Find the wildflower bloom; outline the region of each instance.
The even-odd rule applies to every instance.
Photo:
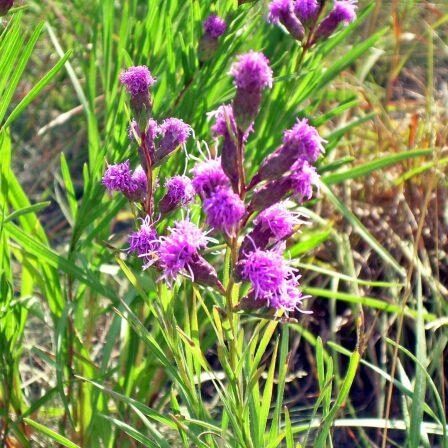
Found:
[[[235,234],[237,227],[245,213],[245,208],[244,203],[239,196],[229,189],[225,188],[221,188],[204,201],[204,208],[207,218],[207,224],[214,228],[222,231],[229,236],[233,236]]]
[[[294,6],[294,11],[296,15],[302,22],[302,23],[306,23],[315,20],[319,14],[320,6],[317,0],[296,0]]]
[[[120,77],[120,81],[126,88],[129,93],[134,97],[148,92],[148,89],[154,84],[156,80],[152,76],[149,70],[146,66],[135,66],[128,68],[130,69],[121,72]]]
[[[293,8],[293,0],[273,0],[269,6],[269,13],[268,20],[272,23],[279,24],[277,23],[282,23],[288,31],[295,39],[300,40],[304,37],[304,30],[303,26],[294,13]]]
[[[150,217],[146,216],[142,221],[140,228],[135,232],[131,233],[128,238],[129,244],[129,252],[135,252],[139,257],[143,257],[149,265],[155,260],[154,255],[158,247],[158,237],[156,232],[150,221]]]
[[[128,194],[131,200],[143,202],[147,189],[147,177],[145,172],[142,167],[143,166],[138,166],[134,171],[131,176],[131,180],[130,185],[128,189]]]
[[[170,284],[181,273],[193,275],[191,271],[190,265],[198,254],[198,250],[207,247],[208,239],[203,231],[198,228],[195,224],[187,220],[183,220],[175,223],[175,227],[170,229],[170,236],[165,236],[160,238],[160,245],[158,251],[160,266],[163,271],[163,276]]]
[[[324,141],[320,136],[318,132],[313,126],[309,125],[307,119],[299,120],[292,128],[284,132],[283,143],[278,149],[267,157],[263,162],[259,170],[250,183],[250,189],[262,180],[277,178],[289,171],[296,162],[300,160],[305,160],[311,163],[315,162],[321,153],[325,151],[323,145]]]
[[[157,81],[152,76],[149,70],[146,66],[135,66],[121,72],[120,77],[120,82],[124,85],[131,96],[131,106],[136,116],[137,121],[141,127],[144,127],[144,123],[148,116],[144,114],[144,111],[149,111],[152,106],[151,99],[149,93],[149,88]]]
[[[313,192],[313,186],[319,187],[319,176],[314,166],[310,165],[307,161],[302,162],[304,163],[299,163],[297,168],[290,177],[291,181],[291,188],[294,194],[301,203],[304,199],[309,200],[312,198]]]
[[[225,187],[230,188],[230,183],[229,179],[224,172],[221,166],[221,161],[219,157],[214,159],[208,159],[199,163],[192,169],[193,179],[192,181],[195,191],[204,199],[210,196],[221,187]]]
[[[195,191],[191,181],[187,176],[175,176],[168,179],[165,184],[167,191],[165,195],[161,200],[159,204],[160,213],[164,214],[168,213],[178,207],[188,204],[194,199]]]
[[[233,109],[236,122],[241,133],[247,133],[251,127],[258,113],[261,101],[261,94],[263,89],[272,87],[273,78],[272,71],[269,65],[269,60],[261,53],[250,51],[250,52],[239,56],[236,62],[232,65],[230,73],[234,79],[234,83],[237,88],[236,96],[233,101]]]
[[[215,14],[211,14],[203,23],[203,28],[206,35],[212,38],[216,39],[223,35],[227,29],[227,25],[225,20]]]
[[[335,0],[332,11],[324,19],[320,24],[316,31],[315,40],[322,39],[330,36],[342,22],[345,26],[347,25],[356,19],[356,11],[357,7],[356,0]]]
[[[285,147],[289,147],[296,152],[297,158],[304,159],[313,164],[317,159],[325,150],[323,146],[324,141],[320,136],[316,128],[310,125],[307,119],[297,120],[297,122],[291,129],[284,131],[283,144]]]
[[[159,161],[168,155],[181,145],[186,142],[191,132],[191,127],[182,120],[177,118],[168,118],[162,122],[158,129],[161,136],[159,143],[159,147],[156,154],[157,161]]]
[[[255,231],[258,227],[260,230],[269,230],[269,232],[276,241],[279,241],[291,235],[294,231],[294,227],[302,222],[297,216],[297,215],[288,210],[285,204],[281,202],[270,207],[260,213],[254,221],[255,226],[256,224]]]
[[[103,174],[102,182],[109,192],[117,191],[124,192],[128,190],[131,183],[131,175],[130,164],[129,160],[119,164],[108,165],[107,169],[104,175]]]
[[[230,73],[234,78],[234,83],[237,88],[252,91],[256,91],[272,87],[273,77],[271,68],[269,66],[269,61],[262,53],[251,51],[245,54],[239,55],[237,61],[232,65]]]

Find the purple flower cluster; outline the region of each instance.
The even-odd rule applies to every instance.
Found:
[[[115,191],[123,193],[130,201],[142,202],[146,193],[147,185],[147,178],[145,173],[141,167],[137,167],[134,172],[131,171],[129,159],[125,161],[125,162],[113,165],[109,165],[103,177],[102,182],[109,192],[111,193]]]
[[[165,184],[166,189],[166,193],[159,203],[159,210],[164,215],[174,210],[179,207],[183,207],[193,201],[195,195],[195,191],[191,179],[186,176],[175,176],[168,179]]]
[[[215,159],[211,158],[197,164],[192,170],[193,178],[192,182],[196,193],[204,199],[211,196],[215,192],[221,188],[230,188],[230,183],[221,166],[220,158]]]
[[[176,118],[168,118],[162,122],[159,128],[159,132],[161,137],[159,142],[160,160],[164,157],[186,142],[191,133],[191,127],[185,123],[181,120]]]
[[[230,73],[234,78],[234,83],[237,88],[247,90],[251,92],[255,91],[259,91],[265,88],[272,88],[273,76],[272,71],[269,65],[269,61],[262,53],[251,51],[250,52],[239,56],[236,62],[232,65]]]
[[[270,207],[260,213],[254,221],[254,223],[261,233],[268,231],[276,243],[288,237],[294,233],[294,228],[303,222],[298,218],[297,214],[293,213],[286,207],[285,203],[281,202]]]
[[[242,279],[249,281],[253,289],[253,295],[256,300],[261,301],[270,307],[287,311],[292,311],[300,309],[300,305],[303,297],[298,288],[299,284],[298,279],[299,279],[294,270],[279,252],[275,250],[266,250],[256,249],[250,253],[240,262]]]
[[[226,24],[225,20],[215,14],[211,14],[203,23],[203,27],[205,34],[212,38],[216,39],[222,36],[225,32],[227,28],[227,24]]]
[[[154,84],[156,80],[152,76],[149,70],[146,66],[135,66],[128,69],[129,70],[124,70],[120,75],[120,81],[126,88],[129,93],[134,97],[148,92],[149,88]]]
[[[328,37],[336,31],[340,24],[347,25],[351,22],[356,19],[356,0],[335,0],[332,9],[324,19],[317,26],[316,22],[323,8],[323,3],[318,0],[272,0],[269,6],[269,13],[268,18],[269,22],[276,24],[282,24],[293,38],[299,41],[303,41],[307,32],[309,32],[306,45],[309,46],[324,38]]]
[[[136,231],[130,234],[128,238],[129,244],[129,252],[133,252],[145,260],[145,268],[148,267],[154,263],[156,259],[156,255],[159,244],[158,236],[156,231],[151,223],[150,217],[146,216],[142,221],[140,228]]]

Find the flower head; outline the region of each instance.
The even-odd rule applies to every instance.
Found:
[[[187,220],[183,220],[176,223],[174,228],[170,228],[170,235],[165,237],[160,237],[160,244],[158,252],[160,265],[164,272],[163,276],[168,282],[172,282],[181,273],[191,274],[188,264],[192,263],[199,250],[206,247],[208,240],[204,232],[199,229],[196,225]]]
[[[221,166],[221,161],[219,157],[214,159],[208,159],[199,163],[192,169],[193,177],[192,183],[195,190],[202,198],[208,197],[220,188],[223,187],[230,188],[230,183],[229,179],[224,172]]]
[[[129,243],[129,251],[136,253],[139,257],[143,257],[147,261],[146,267],[154,262],[155,258],[154,255],[158,247],[158,237],[156,232],[150,221],[150,217],[146,215],[146,218],[142,220],[142,223],[140,227],[137,231],[130,234],[128,239]]]
[[[271,23],[278,23],[283,20],[284,17],[288,15],[292,12],[292,0],[273,0],[269,5],[269,14],[268,18]]]
[[[158,123],[154,119],[150,118],[147,123],[146,130],[146,139],[152,142],[156,137],[159,134],[160,130]]]
[[[338,22],[343,23],[347,25],[356,19],[356,14],[357,4],[356,0],[336,0],[331,14],[333,14],[338,21]]]
[[[294,11],[297,17],[303,22],[307,22],[316,19],[320,9],[320,6],[317,0],[296,0],[294,6]]]
[[[192,201],[195,194],[195,190],[192,184],[191,179],[186,176],[175,176],[168,179],[165,184],[167,191],[166,195],[169,197],[170,201],[179,205],[185,205]]]
[[[273,77],[272,71],[269,65],[269,61],[262,53],[251,51],[245,54],[239,55],[237,61],[232,65],[230,73],[234,78],[234,83],[237,88],[252,91],[259,91],[267,87],[272,87]]]
[[[212,38],[216,39],[223,35],[227,29],[227,25],[224,19],[221,18],[215,14],[211,14],[203,23],[203,28],[205,33]]]
[[[130,69],[121,72],[120,77],[120,81],[126,88],[131,95],[132,96],[137,96],[146,93],[150,87],[154,84],[156,80],[152,76],[149,70],[146,66],[136,66],[128,68]]]
[[[311,163],[315,162],[321,153],[325,151],[323,144],[324,140],[320,136],[316,128],[310,125],[309,124],[307,119],[297,120],[297,122],[291,129],[284,131],[283,145],[294,150],[296,157],[307,161]]]
[[[222,231],[229,236],[234,235],[238,225],[245,213],[245,208],[244,203],[237,194],[227,188],[221,188],[204,201],[204,210],[207,216],[207,224],[214,228]]]
[[[102,178],[102,182],[109,192],[118,191],[124,192],[128,191],[131,184],[131,176],[130,163],[128,159],[124,162],[119,164],[109,165],[108,166],[106,171]]]
[[[250,282],[254,290],[256,298],[268,299],[277,291],[281,288],[285,279],[291,275],[291,268],[280,252],[269,250],[265,250],[257,249],[248,254],[246,258],[242,261],[241,277]]]
[[[229,130],[234,133],[236,132],[236,124],[234,116],[233,109],[231,105],[221,105],[218,109],[210,113],[210,115],[215,117],[215,122],[211,129],[215,136],[225,136],[229,134]]]
[[[286,237],[290,236],[294,231],[294,227],[302,222],[297,216],[297,215],[288,210],[283,202],[271,206],[262,212],[261,212],[255,220],[254,223],[264,229],[269,229],[276,240],[279,241]]]
[[[311,200],[313,193],[313,186],[319,188],[319,175],[316,170],[314,166],[310,165],[307,161],[297,163],[297,168],[290,177],[291,181],[291,185],[293,193],[301,203],[304,199]]]
[[[182,120],[177,118],[169,118],[164,120],[160,126],[159,131],[161,135],[161,139],[159,143],[160,149],[163,154],[166,155],[175,150],[179,146],[186,142],[191,132],[191,127]]]

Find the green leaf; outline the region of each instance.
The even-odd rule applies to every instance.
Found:
[[[61,445],[68,448],[80,448],[79,445],[75,444],[65,437],[57,433],[51,429],[47,427],[28,418],[23,418],[24,422],[36,430],[50,438]]]

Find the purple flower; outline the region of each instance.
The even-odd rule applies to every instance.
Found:
[[[282,23],[291,35],[293,37],[298,40],[301,40],[304,36],[304,30],[303,26],[298,19],[294,14],[293,9],[293,4],[292,0],[273,0],[269,6],[269,13],[268,20],[272,23],[279,24],[277,23]]]
[[[269,61],[262,53],[251,51],[245,54],[239,55],[237,61],[232,65],[230,73],[234,78],[234,83],[237,88],[252,91],[259,91],[267,87],[272,88],[273,76],[272,71],[269,65]]]
[[[293,311],[297,310],[303,313],[307,314],[311,314],[313,312],[301,310],[301,305],[303,300],[309,297],[303,295],[299,288],[299,284],[298,280],[300,277],[291,276],[286,279],[279,291],[270,298],[270,306],[276,309],[282,309],[286,311]]]
[[[172,211],[178,207],[183,206],[189,203],[194,199],[195,191],[191,181],[187,176],[174,176],[166,181],[165,188],[166,186],[167,191],[164,197],[159,201],[159,209],[162,214],[166,214]]]
[[[294,152],[297,160],[298,158],[303,159],[311,163],[315,162],[321,153],[325,151],[322,143],[325,142],[320,136],[316,128],[310,125],[309,124],[307,119],[297,120],[297,122],[291,129],[284,131],[283,143],[284,147],[291,148]]]
[[[143,166],[138,166],[132,174],[131,179],[130,185],[128,189],[128,195],[131,200],[138,201],[143,201],[146,194],[147,188],[147,177],[145,172],[142,167]]]
[[[225,33],[227,26],[225,20],[221,18],[215,14],[211,14],[203,23],[204,32],[210,37],[216,39],[223,35]]]
[[[221,161],[219,157],[215,159],[208,159],[199,163],[192,169],[193,177],[192,183],[197,194],[198,194],[204,199],[212,195],[216,191],[222,187],[230,188],[230,183],[229,179],[224,172],[221,166]]]
[[[356,0],[335,0],[333,9],[324,19],[317,28],[314,40],[322,39],[330,36],[337,28],[342,23],[347,25],[356,19],[356,11],[357,7]]]
[[[103,174],[102,182],[109,192],[117,191],[124,192],[128,191],[131,184],[131,176],[130,163],[128,159],[124,162],[119,164],[112,165],[108,165],[107,169],[104,175]]]
[[[161,135],[161,139],[159,143],[159,148],[158,161],[164,157],[173,151],[178,147],[186,142],[191,132],[191,127],[180,119],[174,118],[168,118],[160,125],[159,130]]]
[[[153,142],[158,134],[159,134],[160,130],[158,123],[154,119],[150,118],[147,123],[146,130],[146,139],[152,142]]]
[[[210,115],[215,117],[215,123],[211,129],[215,136],[226,136],[231,133],[236,134],[237,130],[236,124],[233,112],[233,109],[231,105],[221,105],[217,110],[210,113]]]
[[[121,72],[120,77],[120,81],[126,88],[131,95],[132,96],[136,96],[147,93],[149,88],[154,84],[156,80],[152,76],[149,70],[146,66],[136,66],[128,68],[130,69]]]
[[[317,0],[295,0],[294,11],[298,18],[304,23],[314,20],[317,18],[320,8],[320,6]]]
[[[285,204],[281,202],[270,207],[260,213],[254,221],[256,226],[254,230],[258,227],[262,230],[269,229],[271,235],[278,241],[290,236],[294,231],[295,226],[303,222],[298,218],[297,213],[293,213],[286,208]]]
[[[207,216],[207,224],[214,228],[222,231],[229,236],[233,236],[235,233],[238,225],[245,213],[245,208],[244,203],[237,194],[233,193],[230,189],[225,188],[221,188],[204,201],[204,210]]]
[[[129,251],[136,253],[140,257],[144,258],[146,262],[145,268],[151,265],[156,260],[155,256],[158,246],[158,237],[156,232],[150,221],[150,217],[146,215],[146,219],[142,219],[142,223],[140,227],[137,231],[130,234],[128,239],[129,243]]]
[[[313,186],[319,187],[319,176],[314,166],[310,165],[307,161],[297,163],[297,168],[290,177],[291,181],[291,188],[294,194],[301,203],[304,199],[309,200],[312,198],[313,192]]]
[[[198,250],[206,247],[208,242],[207,235],[194,224],[187,220],[183,220],[175,223],[175,227],[170,229],[170,236],[160,237],[160,244],[158,252],[160,264],[163,271],[163,276],[170,284],[181,273],[193,276],[190,265],[198,254]]]

